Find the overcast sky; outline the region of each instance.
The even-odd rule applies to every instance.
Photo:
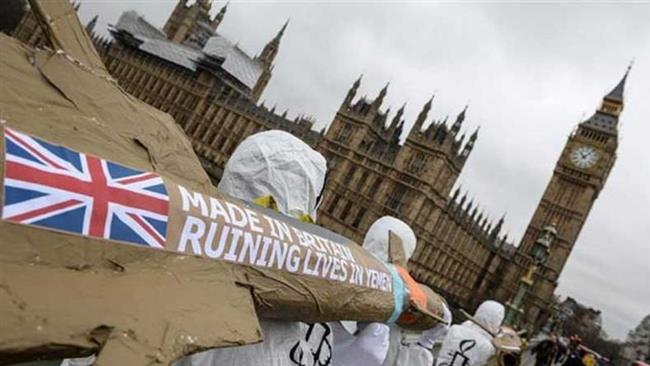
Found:
[[[619,81],[632,58],[635,62],[626,88],[625,109],[621,117],[620,139],[617,163],[589,218],[560,279],[558,293],[603,311],[604,328],[612,337],[623,338],[650,310],[650,3],[628,2],[558,4],[551,0],[544,3],[482,2],[463,3],[414,1],[410,2],[287,1],[271,2],[232,1],[219,31],[254,56],[290,17],[277,60],[274,75],[263,97],[269,106],[277,103],[279,111],[289,107],[290,116],[303,112],[316,118],[320,127],[330,122],[352,82],[363,72],[361,95],[375,96],[387,80],[391,82],[384,107],[393,106],[393,112],[406,101],[406,118],[411,123],[427,99],[435,92],[431,118],[453,117],[469,102],[467,130],[481,126],[478,143],[458,181],[494,220],[507,212],[505,228],[518,243],[550,177],[554,165],[573,127],[596,110],[603,96]],[[84,1],[79,14],[84,22],[99,13],[98,30],[104,32],[108,23],[114,24],[122,11],[134,9],[160,28],[177,2],[173,1]],[[213,14],[225,3],[215,0]]]

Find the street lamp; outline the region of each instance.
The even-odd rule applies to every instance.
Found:
[[[520,316],[524,314],[522,306],[526,295],[529,289],[532,288],[534,281],[534,276],[538,268],[544,264],[549,256],[552,243],[557,237],[558,233],[553,225],[547,225],[542,231],[541,235],[534,242],[528,254],[531,260],[531,263],[525,275],[521,278],[518,290],[514,298],[506,304],[507,309],[504,323],[509,326],[516,327]]]
[[[544,228],[541,235],[534,243],[530,251],[530,255],[536,265],[540,265],[544,264],[550,253],[550,246],[557,236],[557,231],[553,225],[549,225]]]

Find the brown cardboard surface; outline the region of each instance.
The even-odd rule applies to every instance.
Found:
[[[408,264],[406,259],[404,250],[403,243],[400,237],[391,231],[389,233],[389,248],[388,252],[389,256],[389,262],[402,267],[406,268]]]
[[[98,365],[129,365],[166,364],[182,355],[214,347],[252,343],[261,339],[249,291],[233,283],[229,268],[222,263],[130,246],[116,248],[117,244],[28,228],[0,221],[0,242],[4,245],[19,237],[25,238],[24,245],[16,245],[0,253],[0,364],[29,360],[42,356],[50,358],[83,355],[100,350]]]
[[[184,260],[167,253],[120,246],[104,241],[56,233],[0,222],[0,364],[27,359],[81,355],[97,351],[103,343],[97,364],[114,365],[167,364],[182,355],[206,348],[258,342],[261,338],[253,301],[248,288],[236,285],[227,265],[189,257]],[[0,123],[79,150],[106,157],[143,170],[161,172],[193,189],[209,192],[214,190],[184,134],[170,117],[125,93],[101,71],[103,67],[94,60],[92,46],[84,33],[80,36],[78,20],[67,15],[72,10],[68,1],[60,0],[32,4],[55,12],[47,16],[57,24],[52,30],[59,38],[65,53],[32,50],[0,33]]]
[[[94,72],[104,75],[109,75],[85,30],[79,21],[76,12],[71,3],[64,4],[60,1],[49,1],[30,1],[31,8],[39,23],[46,25],[42,28],[51,45],[57,50],[65,50],[66,54],[72,57],[77,61],[90,69]]]
[[[36,51],[30,50],[14,39],[2,34],[0,38],[0,86],[0,119],[24,132],[45,138],[54,143],[65,145],[73,149],[104,157],[138,169],[158,172],[190,188],[204,192],[214,192],[208,177],[203,170],[186,137],[170,116],[140,101],[124,92],[115,84],[80,67],[67,59],[65,55],[44,50]]]

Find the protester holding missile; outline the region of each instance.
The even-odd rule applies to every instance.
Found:
[[[437,339],[444,337],[451,322],[451,314],[446,306],[444,312],[445,321],[422,333],[416,343],[409,344],[405,342],[403,329],[394,324],[389,327],[373,324],[369,326],[360,323],[350,322],[335,322],[331,323],[334,334],[334,365],[338,366],[361,365],[371,366],[375,365],[396,366],[408,365],[417,366],[428,366],[433,364],[433,358],[430,350]],[[389,236],[390,231],[401,238],[404,251],[404,257],[408,260],[415,250],[416,242],[416,237],[412,229],[404,222],[393,217],[385,216],[374,222],[369,229],[364,239],[363,247],[383,262],[389,262]],[[390,333],[389,339],[384,342],[378,341],[383,338],[383,332]]]
[[[485,301],[478,308],[472,318],[459,325],[455,325],[450,328],[447,336],[443,342],[436,361],[436,366],[481,366],[486,365],[490,358],[495,355],[496,350],[492,343],[492,338],[498,333],[505,314],[503,305],[495,301]]]
[[[303,221],[312,222],[316,220],[316,214],[319,198],[324,186],[326,171],[326,161],[324,157],[297,138],[286,132],[272,130],[253,135],[245,139],[234,152],[226,165],[222,179],[218,186],[220,192],[245,201],[257,203]],[[178,363],[177,366],[206,366],[229,365],[252,366],[266,365],[275,366],[325,366],[332,365],[332,330],[327,323],[308,324],[300,322],[261,320],[264,341],[258,344],[212,350],[193,355]],[[371,343],[378,340],[373,330],[384,325],[371,323],[364,334],[370,335]],[[361,342],[365,342],[365,337],[361,337]]]

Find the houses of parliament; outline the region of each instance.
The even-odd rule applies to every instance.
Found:
[[[256,56],[250,56],[219,33],[219,25],[226,19],[227,3],[211,17],[212,0],[179,0],[161,30],[133,11],[126,11],[110,29],[110,40],[94,34],[97,16],[85,26],[111,75],[127,92],[172,116],[187,135],[204,168],[215,182],[219,180],[223,167],[236,146],[250,134],[269,129],[280,129],[290,132],[321,152],[327,159],[330,169],[319,214],[319,224],[360,243],[370,225],[381,216],[390,215],[402,219],[413,228],[418,238],[418,245],[409,265],[412,275],[444,296],[454,306],[472,310],[484,299],[496,299],[506,304],[516,293],[520,280],[531,263],[531,247],[546,226],[553,225],[559,234],[550,249],[548,260],[539,269],[522,307],[528,327],[539,327],[550,315],[558,279],[592,207],[604,185],[616,159],[618,120],[623,107],[623,93],[627,75],[604,97],[598,109],[569,136],[544,192],[521,241],[517,246],[502,233],[504,218],[492,223],[478,209],[478,205],[453,189],[478,139],[478,129],[467,135],[461,133],[467,114],[466,108],[450,121],[434,119],[430,114],[434,98],[423,104],[411,129],[405,132],[404,106],[391,115],[384,105],[388,84],[371,99],[357,97],[362,78],[353,82],[328,128],[319,132],[313,131],[314,119],[301,116],[291,120],[286,115],[258,102],[272,76],[274,63],[287,27],[286,22]],[[47,46],[33,16],[29,11],[13,33],[15,37],[33,46]]]

